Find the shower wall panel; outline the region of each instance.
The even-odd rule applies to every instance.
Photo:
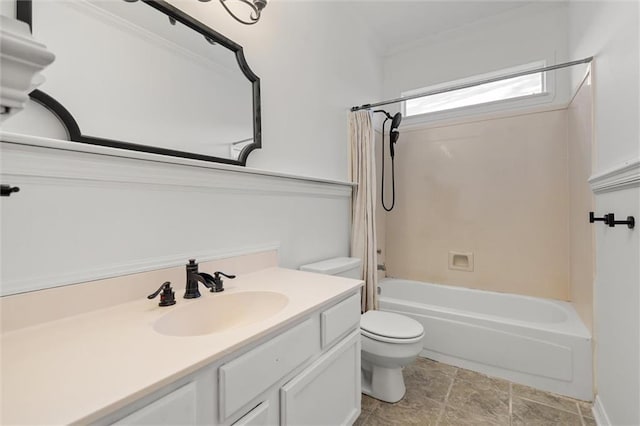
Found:
[[[567,109],[434,127],[402,132],[396,150],[396,208],[385,216],[385,256],[388,276],[421,281],[565,300],[569,299],[569,202]],[[450,252],[473,253],[473,270],[449,269]]]

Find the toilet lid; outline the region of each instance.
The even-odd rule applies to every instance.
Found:
[[[424,330],[421,324],[411,318],[398,314],[388,312],[376,311],[368,311],[361,316],[360,326],[362,330],[375,335],[395,339],[412,339],[423,335]]]

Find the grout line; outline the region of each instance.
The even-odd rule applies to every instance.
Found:
[[[573,401],[576,406],[577,411],[570,411],[565,408],[561,408],[553,405],[523,396],[517,395],[518,398],[538,404],[543,406],[561,411],[569,414],[578,415],[581,421],[581,426],[586,426],[585,417],[582,412],[580,405],[581,401],[571,398],[534,388],[533,389],[548,395],[553,396],[565,401]],[[461,377],[456,377],[461,369],[460,367],[457,367],[451,377],[451,382],[448,389],[435,425],[439,425],[443,418],[453,386],[456,380],[460,380],[464,382],[471,382]],[[483,376],[494,379],[505,381],[510,384],[508,392],[509,398],[509,425],[513,426],[513,399],[514,395],[513,382],[492,376],[483,374]]]
[[[578,402],[576,402],[576,404],[580,418],[582,426],[586,426],[585,419],[584,421],[584,416],[582,414],[580,406]]]
[[[444,400],[442,404],[442,406],[436,422],[436,426],[440,423],[444,414],[448,400],[455,381],[457,377],[457,374],[460,368],[456,368],[451,378],[451,382],[450,384]]]
[[[561,408],[557,406],[551,405],[550,404],[533,399],[518,395],[518,398],[532,402],[550,408],[556,409],[563,412],[581,416],[579,409],[579,407],[577,413],[574,411],[570,411],[564,408]],[[576,401],[576,406],[578,406]]]
[[[513,402],[512,404],[513,397],[512,386],[512,382],[509,382],[509,425],[512,426],[513,422],[512,415],[513,417]]]

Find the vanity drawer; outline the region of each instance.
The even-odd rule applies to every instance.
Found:
[[[114,423],[116,425],[197,425],[197,404],[198,398],[196,382],[191,382],[160,398]]]
[[[224,422],[227,418],[270,387],[308,359],[314,354],[318,346],[318,337],[317,322],[315,328],[312,319],[308,320],[222,366],[219,370],[219,397],[220,421]]]
[[[360,320],[361,301],[359,292],[321,313],[321,342],[323,350],[339,340],[343,336],[350,332],[355,328],[359,328]]]

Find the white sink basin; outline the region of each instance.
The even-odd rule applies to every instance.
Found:
[[[288,303],[289,299],[284,295],[280,293],[264,291],[249,291],[245,292],[222,294],[203,293],[202,297],[186,306],[175,309],[156,320],[153,326],[154,330],[161,334],[171,336],[196,336],[225,331],[237,327],[246,325],[269,318],[282,310]]]

